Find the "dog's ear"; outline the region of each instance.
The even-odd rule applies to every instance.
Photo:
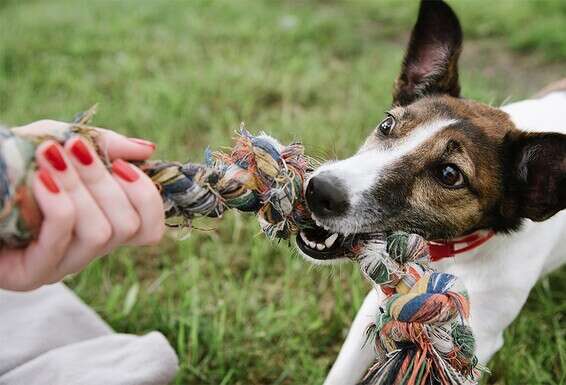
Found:
[[[462,40],[462,31],[457,16],[447,4],[440,0],[422,0],[417,21],[412,32],[407,52],[402,65],[401,73],[395,84],[393,96],[393,104],[403,106],[411,103],[422,96],[434,94],[446,94],[456,97],[460,96],[460,88],[458,78],[458,61],[461,50]]]
[[[503,152],[507,177],[505,181],[505,198],[512,207],[513,216],[528,218],[535,221],[544,221],[566,207],[566,135],[555,133],[521,133],[508,134],[505,140],[505,148]]]

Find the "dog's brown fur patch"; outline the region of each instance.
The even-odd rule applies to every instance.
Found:
[[[361,151],[373,148],[390,147],[394,148],[417,128],[440,119],[454,119],[456,123],[440,132],[406,155],[383,174],[390,175],[389,180],[382,183],[383,189],[397,196],[394,202],[385,197],[378,203],[385,208],[389,207],[391,227],[410,227],[415,230],[415,222],[431,221],[427,229],[432,237],[450,237],[488,226],[493,228],[499,220],[498,206],[503,194],[502,177],[503,173],[500,149],[507,135],[516,129],[505,112],[480,103],[448,96],[428,96],[420,99],[405,107],[395,106],[390,112],[396,119],[396,125],[389,135],[383,135],[378,130],[367,139]],[[455,164],[465,175],[467,187],[458,189],[447,189],[440,186],[434,177],[434,168],[444,164]],[[400,202],[400,197],[404,197],[405,202]]]

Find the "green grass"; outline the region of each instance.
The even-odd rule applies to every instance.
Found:
[[[132,135],[150,138],[158,144],[158,158],[200,160],[203,148],[229,145],[232,134],[242,120],[252,129],[265,129],[283,141],[301,138],[311,154],[325,157],[349,155],[380,119],[390,100],[390,91],[403,54],[403,47],[416,11],[416,4],[393,1],[310,2],[240,1],[0,1],[0,121],[15,125],[46,117],[65,120],[96,102],[101,103],[95,123]],[[139,333],[157,329],[166,335],[180,356],[181,369],[176,384],[318,384],[322,381],[368,288],[354,266],[311,268],[286,246],[270,243],[261,236],[254,218],[231,214],[221,222],[200,222],[189,238],[182,241],[164,240],[159,247],[122,249],[95,263],[67,283],[118,331]],[[453,2],[469,38],[462,62],[462,86],[467,96],[495,103],[524,97],[552,79],[565,75],[560,62],[566,60],[566,8],[563,2],[520,2],[483,0],[478,2]],[[523,313],[506,333],[506,347],[492,360],[490,384],[566,384],[566,271],[562,269],[543,281],[534,290]]]

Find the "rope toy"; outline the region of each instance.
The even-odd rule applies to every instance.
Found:
[[[368,337],[374,341],[377,359],[360,384],[367,385],[461,385],[469,383],[479,376],[478,362],[474,355],[474,338],[468,325],[469,301],[463,285],[452,275],[434,272],[428,264],[428,251],[425,240],[416,235],[396,233],[384,239],[370,239],[355,250],[363,274],[375,285],[379,285],[387,297],[375,322],[368,330]],[[198,216],[219,217],[228,209],[256,213],[263,232],[272,239],[288,239],[302,230],[316,226],[305,203],[303,187],[314,164],[304,153],[303,145],[296,143],[284,146],[268,135],[253,136],[242,127],[230,152],[205,152],[204,164],[159,161],[147,161],[138,165],[154,181],[162,196],[167,218],[180,220],[180,226],[189,227],[193,218]],[[30,191],[30,178],[35,167],[34,153],[36,145],[49,138],[63,143],[74,135],[81,135],[96,147],[96,130],[87,125],[96,110],[92,108],[78,116],[65,130],[36,136],[25,136],[0,127],[0,247],[24,247],[37,236],[41,223],[41,213]],[[103,149],[97,148],[102,160],[106,159]]]
[[[220,217],[226,209],[236,209],[240,211],[256,213],[263,232],[270,238],[288,239],[300,229],[312,226],[313,222],[305,207],[302,190],[305,180],[305,175],[310,166],[302,145],[295,143],[288,146],[283,146],[268,135],[253,136],[242,127],[230,153],[205,151],[205,164],[199,164],[156,161],[144,163],[141,167],[160,188],[165,205],[167,217],[178,217],[186,223],[196,216]]]
[[[375,240],[366,244],[359,260],[362,272],[374,285],[378,285],[386,296],[374,323],[367,330],[367,339],[373,342],[376,353],[376,360],[360,383],[364,385],[422,385],[437,384],[442,385],[475,383],[484,369],[478,366],[478,361],[474,354],[475,342],[469,323],[469,301],[466,289],[458,278],[451,274],[435,272],[429,265],[428,247],[425,240],[417,235],[398,232],[388,236],[385,241]]]

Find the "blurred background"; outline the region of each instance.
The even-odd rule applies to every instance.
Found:
[[[234,131],[243,120],[253,132],[262,129],[285,142],[300,138],[310,154],[324,158],[349,156],[382,117],[390,102],[390,93],[419,4],[389,0],[313,1],[195,1],[62,1],[0,0],[0,121],[14,126],[42,118],[66,120],[97,102],[100,106],[94,124],[157,142],[159,159],[200,161],[204,148],[230,146]],[[179,355],[181,367],[176,384],[321,384],[369,287],[352,265],[313,268],[284,244],[271,243],[262,236],[254,218],[230,212],[223,221],[198,221],[186,240],[165,239],[158,247],[126,248],[96,262],[84,272],[67,280],[67,284],[119,332],[139,333],[157,329],[165,334]],[[465,33],[464,51],[460,63],[463,95],[496,105],[527,97],[549,82],[566,76],[566,1],[506,1],[478,0],[474,1],[449,1],[460,17]],[[505,335],[505,346],[490,364],[492,374],[485,384],[566,384],[566,268],[544,279],[533,291],[523,312]]]

